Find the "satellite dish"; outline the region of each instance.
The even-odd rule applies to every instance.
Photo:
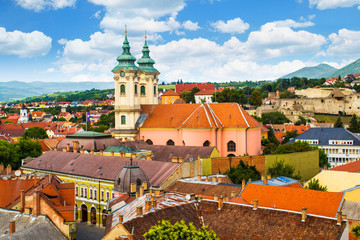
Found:
[[[186,200],[189,201],[190,201],[191,197],[190,194],[187,194],[185,197]]]
[[[21,171],[20,170],[16,170],[15,172],[15,176],[21,176]]]

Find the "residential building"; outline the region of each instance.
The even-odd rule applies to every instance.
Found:
[[[195,103],[210,103],[214,102],[212,100],[213,93],[215,92],[215,89],[213,89],[207,90],[203,89],[201,90],[195,94]]]
[[[306,142],[313,146],[317,146],[323,150],[324,150],[328,157],[328,161],[331,165],[331,167],[342,165],[348,162],[352,162],[357,160],[359,156],[360,152],[360,137],[343,128],[312,128],[291,140],[289,142],[305,141]]]
[[[179,94],[180,94],[184,91],[190,91],[194,88],[196,87],[197,88],[201,91],[202,90],[215,90],[215,88],[214,84],[204,83],[196,83],[194,84],[176,84],[175,87],[175,92]]]
[[[161,104],[173,104],[176,100],[180,98],[180,94],[177,93],[171,89],[169,89],[169,90],[162,94],[161,97]]]

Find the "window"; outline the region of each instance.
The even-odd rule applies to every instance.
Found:
[[[174,141],[170,139],[170,140],[167,141],[166,145],[175,145]]]
[[[90,189],[89,196],[90,199],[92,199],[92,193],[93,193],[92,189]]]
[[[137,94],[137,85],[135,83],[134,89],[134,93]]]
[[[104,201],[104,191],[101,191],[101,201]]]
[[[87,188],[84,188],[84,197],[87,198]]]
[[[75,195],[78,196],[78,186],[76,186],[75,191]]]
[[[120,94],[123,95],[125,94],[125,85],[123,84],[121,85],[120,86]]]
[[[94,189],[94,200],[97,200],[97,191],[98,190]]]
[[[210,143],[207,139],[203,144],[203,146],[210,146]]]
[[[227,144],[228,152],[236,152],[236,146],[235,142],[231,141],[230,140]]]
[[[140,91],[141,89],[141,95],[145,95],[145,86],[141,86]]]
[[[83,197],[83,190],[85,189],[81,188],[81,192],[80,197]]]
[[[141,186],[141,181],[138,177],[136,181],[137,186]]]
[[[156,86],[153,87],[154,91],[154,95],[156,95]]]
[[[108,192],[107,191],[106,196],[107,201],[110,200],[110,193]]]
[[[126,117],[127,116],[123,115],[121,117],[121,124],[126,124]]]
[[[120,185],[121,181],[120,177],[119,179],[118,177],[117,185]]]
[[[152,140],[148,139],[147,138],[146,143],[149,145],[153,145],[153,144]]]

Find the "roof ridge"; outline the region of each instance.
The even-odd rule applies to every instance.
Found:
[[[189,116],[179,127],[180,129],[191,117],[201,106],[200,104]]]
[[[212,125],[209,117],[206,109],[204,104],[202,103],[201,105],[203,108],[209,123],[211,128],[212,128]]]
[[[224,127],[223,123],[222,123],[214,111],[211,107],[209,103],[207,103],[208,106],[210,111],[214,118],[215,119],[217,119],[218,120],[220,125],[222,126],[220,127]]]
[[[241,109],[238,103],[236,103],[241,114],[248,128],[250,127],[250,126],[243,113],[241,110]]]

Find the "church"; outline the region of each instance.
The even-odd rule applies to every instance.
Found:
[[[150,58],[146,35],[141,57],[135,65],[136,59],[130,52],[130,45],[125,30],[125,39],[123,43],[123,53],[117,58],[118,64],[113,70],[115,85],[115,138],[125,141],[130,140],[142,140],[151,145],[203,146],[215,146],[219,151],[220,157],[246,155],[258,155],[262,154],[261,145],[261,124],[252,117],[237,103],[213,103],[191,104],[158,104],[158,81],[159,71],[154,68],[155,61]]]

